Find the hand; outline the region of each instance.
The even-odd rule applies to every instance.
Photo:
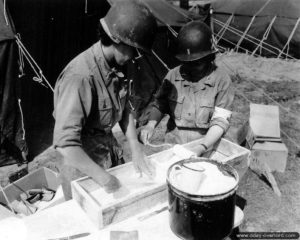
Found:
[[[132,159],[135,170],[142,175],[142,173],[146,174],[150,179],[154,179],[156,175],[156,171],[155,167],[151,161],[147,159],[147,158],[142,149],[136,149],[136,151],[132,152]]]
[[[119,180],[114,176],[110,174],[108,174],[107,177],[108,178],[107,182],[103,184],[103,186],[104,190],[108,193],[112,193],[117,191],[117,190],[121,188],[121,184]]]
[[[149,124],[148,124],[141,130],[140,135],[140,139],[142,142],[142,143],[146,145],[149,141],[149,139],[153,136],[154,132],[154,126],[153,126]]]
[[[198,156],[199,157],[206,152],[206,148],[202,145],[198,145],[196,146],[190,150],[195,153],[197,157]]]

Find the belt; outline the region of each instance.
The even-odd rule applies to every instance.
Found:
[[[106,135],[111,132],[112,127],[111,129],[111,127],[109,127],[102,129],[92,128],[88,129],[84,129],[82,133],[84,134],[82,135],[89,136],[104,135]]]
[[[202,134],[206,134],[208,130],[209,129],[203,128],[198,128],[184,127],[176,126],[178,130],[192,131],[196,131],[202,133]]]

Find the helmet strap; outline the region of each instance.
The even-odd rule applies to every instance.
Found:
[[[106,33],[111,39],[114,43],[119,44],[121,41],[117,38],[112,35],[109,29],[109,28],[106,23],[103,17],[102,19],[101,17],[100,22],[103,28]]]

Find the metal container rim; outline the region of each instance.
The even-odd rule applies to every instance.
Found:
[[[217,162],[217,161],[202,157],[191,157],[193,158],[185,159],[181,160],[172,164],[168,169],[167,174],[167,185],[179,195],[190,198],[189,199],[189,200],[200,201],[198,200],[205,201],[210,201],[223,199],[232,194],[237,190],[239,182],[239,176],[236,170],[231,166],[229,164]],[[228,191],[223,193],[211,195],[200,195],[188,193],[177,188],[173,185],[172,184],[169,179],[171,169],[176,165],[186,163],[193,162],[197,162],[195,161],[208,162],[215,165],[224,170],[234,177],[236,179],[236,183],[234,187]]]

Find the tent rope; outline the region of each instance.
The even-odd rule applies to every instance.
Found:
[[[264,49],[269,52],[274,54],[277,55],[277,53],[272,50],[266,47],[269,47],[276,50],[276,51],[280,52],[280,49],[277,48],[267,43],[264,43],[265,47],[261,47]],[[256,45],[257,45],[260,40],[248,34],[247,33],[245,39],[250,42]],[[243,33],[243,32],[237,29],[230,26],[229,25],[228,30],[233,33],[234,33],[239,36]],[[214,22],[219,25],[222,26],[223,26],[224,23],[216,19],[214,19]],[[295,58],[287,54],[283,53],[286,57],[293,59],[295,59]],[[223,40],[225,40],[224,37]],[[233,45],[235,45],[234,42]],[[241,46],[240,48],[242,48]]]
[[[28,62],[30,66],[34,72],[36,76],[34,78],[33,76],[33,81],[35,81],[39,83],[45,87],[48,88],[43,82],[41,75],[40,74],[42,73],[40,73],[36,70],[34,65],[33,64],[30,60],[30,59],[25,53],[22,48],[19,47],[19,50],[20,48],[22,54]]]
[[[235,45],[235,43],[227,39],[223,38],[224,41],[233,45]],[[241,47],[239,48],[243,50],[247,53],[248,51],[250,51],[245,48]],[[222,50],[226,51],[228,50],[219,46],[217,47],[220,49],[224,49]],[[256,54],[254,56],[258,57],[260,56]]]
[[[24,122],[24,117],[21,105],[21,99],[18,99],[18,104],[20,111],[21,118],[22,132],[23,130],[22,140],[25,140],[25,135],[26,135],[25,131]]]
[[[287,50],[287,55],[289,51],[289,44],[291,40],[292,39],[295,32],[299,24],[300,20],[300,19],[299,17],[288,39],[282,50],[280,52],[277,58],[280,58],[286,47],[288,47]]]
[[[156,57],[167,70],[170,71],[170,69],[164,61],[156,54],[154,50],[152,50],[153,55]]]
[[[254,21],[256,17],[257,16],[253,16],[249,24],[241,37],[236,45],[237,46],[233,49],[236,51],[238,51],[239,48],[242,42],[247,34],[249,30],[252,25],[252,24]]]
[[[252,36],[247,34],[245,38],[247,40],[256,45],[257,45],[257,44],[260,40]],[[234,33],[239,36],[241,36],[243,32],[237,29],[230,26],[229,25],[228,30],[233,33]],[[224,23],[216,19],[214,19],[215,23],[221,26],[223,26]],[[279,49],[278,48],[271,46],[273,45],[265,44],[276,49],[279,51]],[[267,47],[266,50],[268,50]],[[255,41],[256,41],[257,41],[256,43]],[[269,51],[271,51],[270,49]]]
[[[257,15],[268,5],[270,1],[271,1],[273,0],[268,0],[253,16],[250,22],[247,27],[242,36],[238,42],[235,48],[236,51],[238,51],[240,45],[244,39],[246,35],[250,29]]]
[[[7,26],[9,25],[7,16],[6,7],[6,0],[4,0],[3,5],[4,3],[3,12],[5,21]]]
[[[37,77],[34,77],[33,80],[36,81],[37,81],[44,86],[47,87],[43,82],[44,80],[53,93],[55,91],[49,82],[43,74],[42,70],[41,69],[33,58],[27,50],[23,44],[17,34],[16,36],[15,34],[16,42],[19,48],[23,55],[26,59],[30,65],[32,69],[35,73]]]
[[[232,13],[228,19],[227,19],[226,23],[225,23],[217,34],[216,37],[217,35],[216,39],[216,43],[217,45],[220,40],[221,38],[222,40],[223,36],[227,30],[230,24],[231,23],[234,16]]]
[[[87,14],[88,10],[87,11],[88,7],[88,0],[85,0],[85,14]]]
[[[252,53],[253,56],[259,48],[260,50],[260,55],[262,52],[262,45],[263,43],[268,37],[272,27],[277,17],[278,16],[274,16],[272,20],[268,26],[260,42]]]
[[[233,45],[235,45],[235,43],[225,38],[222,38],[223,40]],[[247,53],[248,51],[250,51],[245,48],[241,47],[239,48],[243,50]],[[237,34],[237,35],[239,34],[235,32],[229,28],[229,32],[230,31]],[[260,55],[256,55],[254,56],[258,56]]]
[[[178,34],[169,24],[165,23],[165,24],[170,32],[172,33],[175,38],[179,35]]]
[[[20,78],[25,75],[24,70],[24,60],[22,52],[18,46],[19,59],[18,64],[19,62],[19,70],[20,74],[17,76]],[[21,35],[17,34],[19,38],[21,37],[19,36]]]

